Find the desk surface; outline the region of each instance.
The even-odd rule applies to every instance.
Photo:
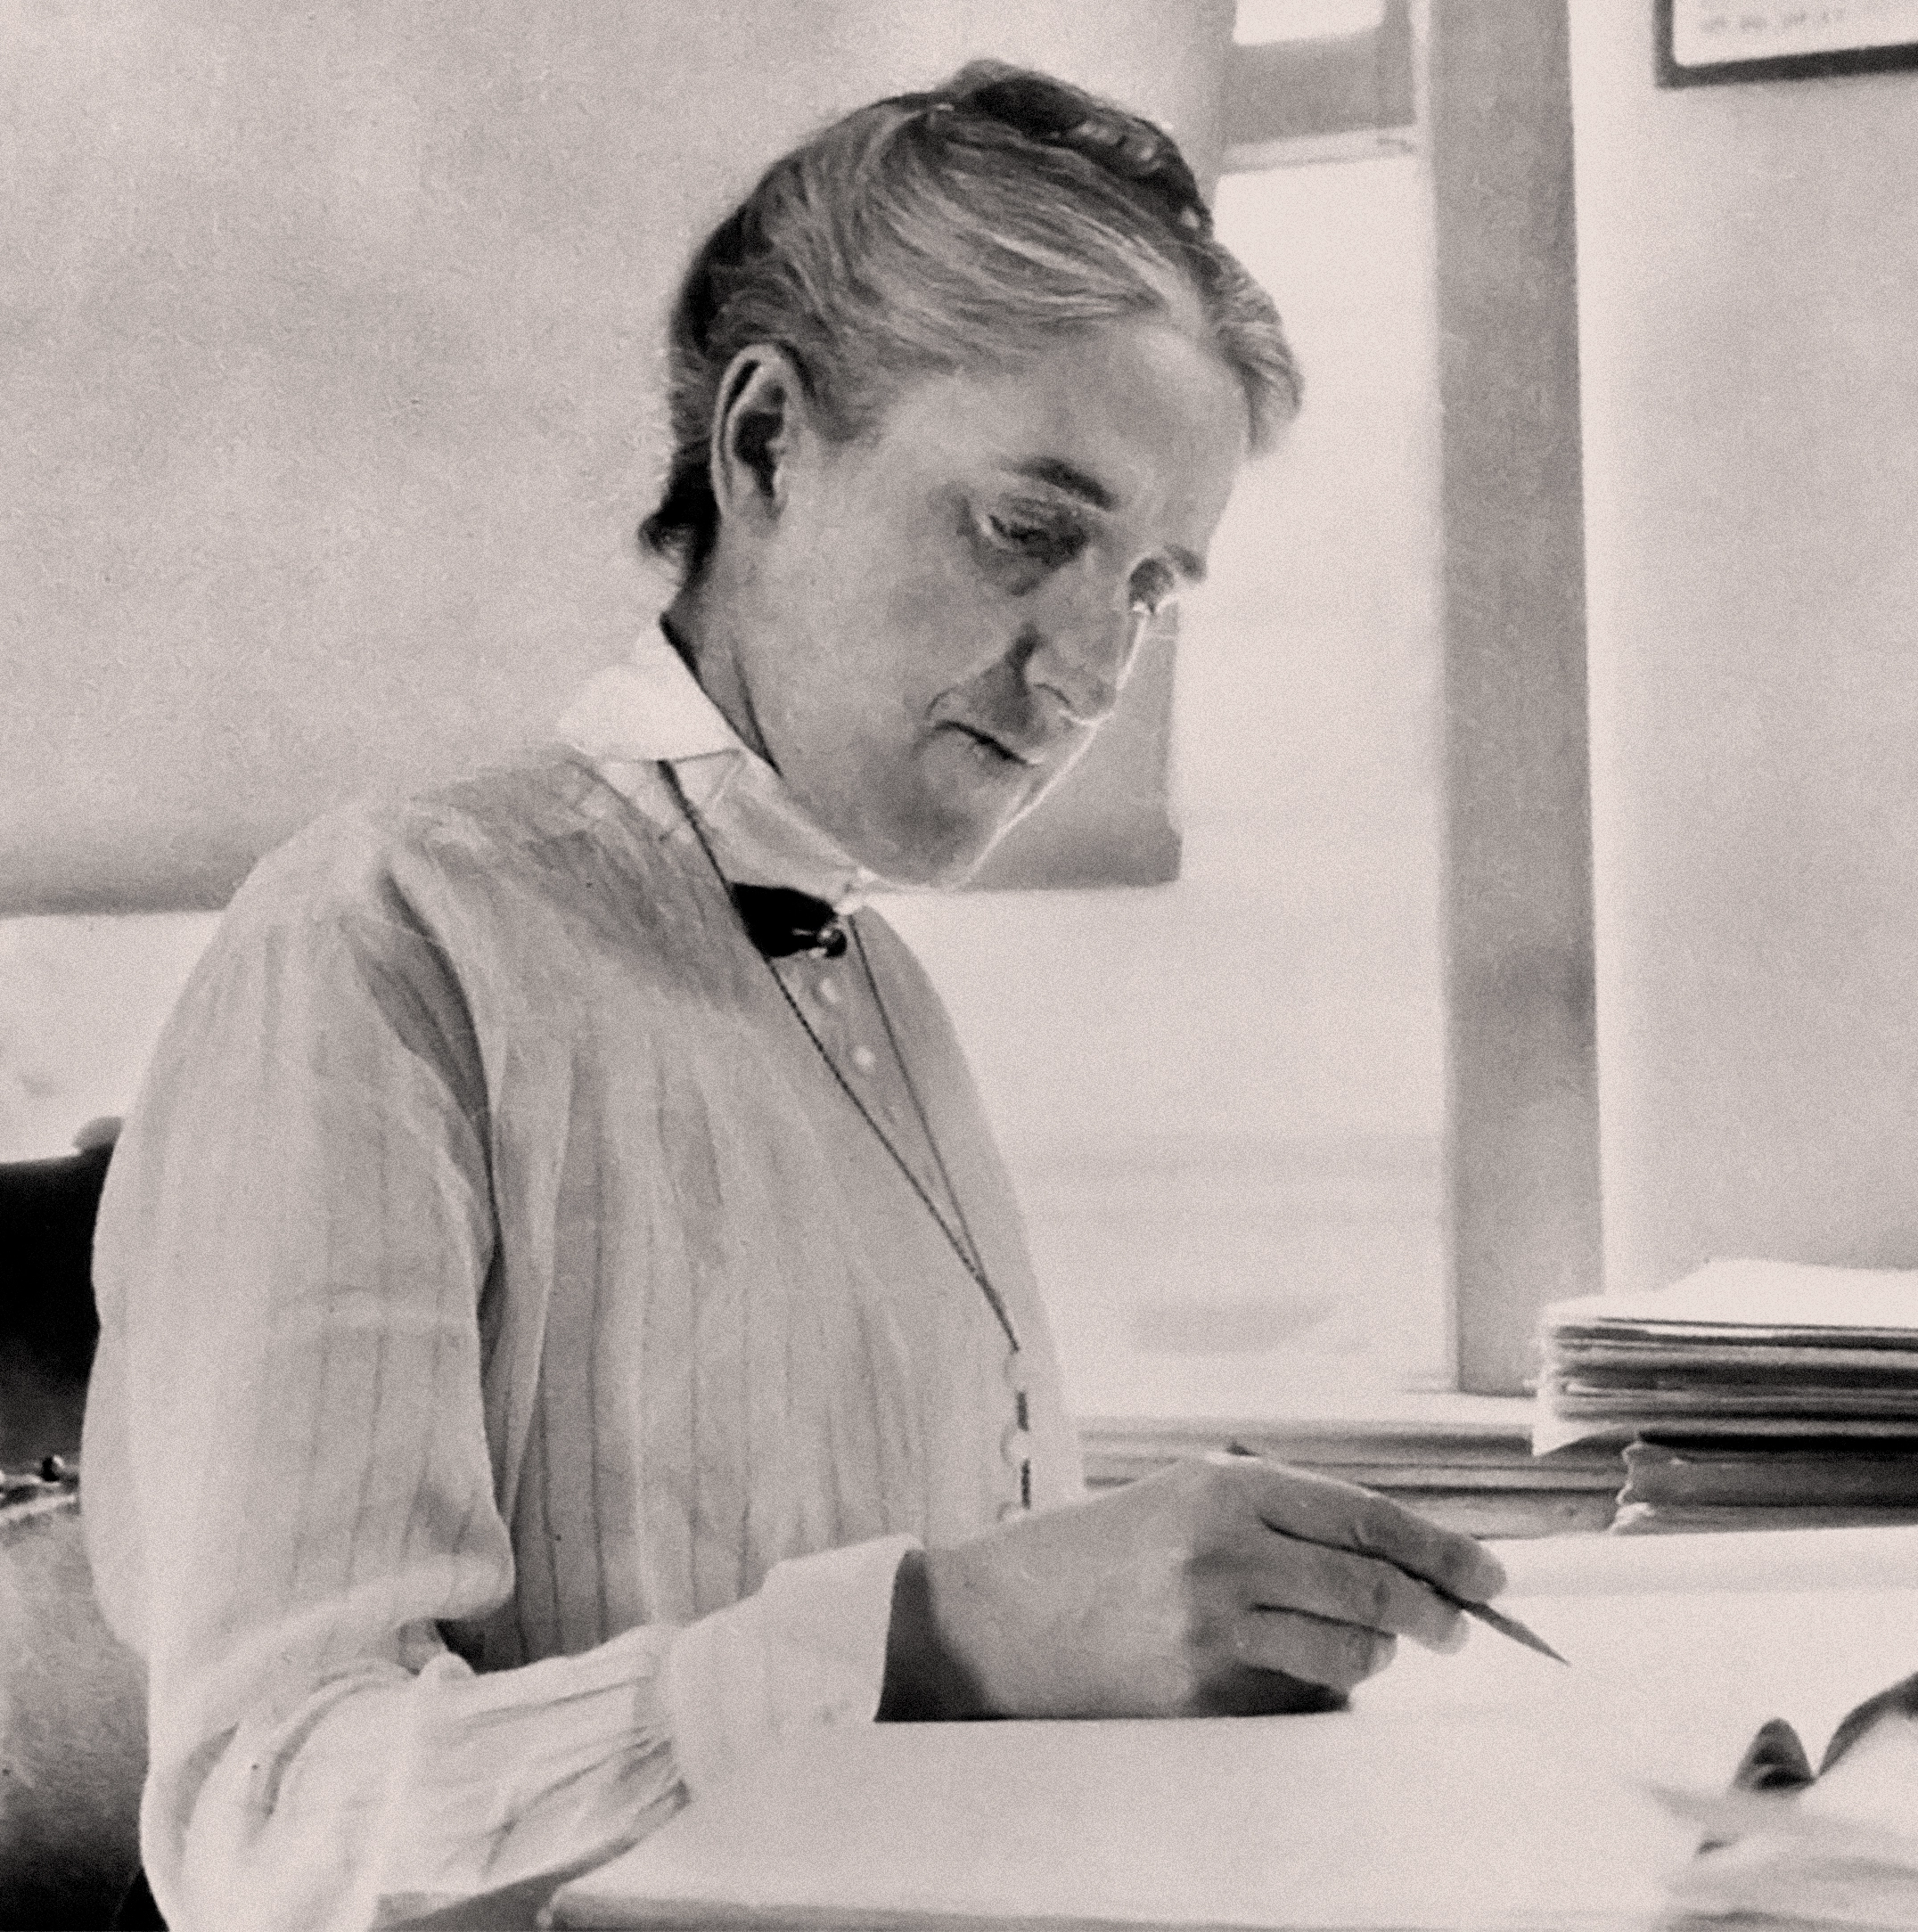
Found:
[[[866,1925],[1070,1928],[1141,1923],[1168,1928],[1578,1926],[1643,1922],[1661,1895],[1652,1859],[1621,1857],[1620,1846],[1682,1858],[1693,1836],[1645,1792],[1599,1775],[1579,1753],[1544,1748],[1524,1721],[1503,1715],[1426,1712],[1362,1721],[1355,1715],[1184,1722],[865,1727],[795,1743],[687,1812],[634,1853],[561,1892],[555,1920],[565,1927]],[[1570,1821],[1576,1829],[1541,1834],[1539,1818]]]
[[[1826,1537],[1584,1539],[1512,1548],[1528,1590],[1511,1607],[1573,1660],[1567,1671],[1481,1630],[1451,1659],[1409,1649],[1341,1715],[1175,1723],[859,1726],[795,1738],[621,1859],[563,1889],[555,1905],[560,1925],[1027,1927],[1064,1932],[1092,1927],[1420,1928],[1420,1932],[1648,1925],[1658,1916],[1668,1875],[1692,1857],[1697,1831],[1657,1796],[1658,1787],[1720,1792],[1758,1723],[1781,1714],[1796,1722],[1815,1756],[1844,1712],[1918,1666],[1918,1535],[1832,1532]]]

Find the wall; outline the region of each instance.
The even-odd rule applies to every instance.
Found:
[[[125,1114],[168,1012],[218,922],[217,913],[185,913],[111,915],[47,915],[0,921],[0,1161],[44,1158],[70,1151],[76,1135],[94,1120]]]
[[[197,0],[37,0],[0,13],[0,389],[7,398],[10,459],[0,472],[0,912],[217,906],[255,856],[337,798],[370,787],[411,787],[540,734],[583,675],[617,656],[659,602],[632,542],[664,453],[654,411],[663,307],[689,249],[772,156],[820,120],[870,97],[931,81],[982,52],[1040,63],[1122,96],[1171,125],[1210,167],[1231,0],[1164,8],[1153,0],[715,0],[715,4],[390,8],[365,0],[315,9]],[[1168,877],[1162,771],[1169,683],[1162,657],[1078,789],[1110,788],[1081,828],[1117,816]],[[1121,806],[1143,798],[1152,818],[1133,824]]]
[[[1664,1282],[1713,1254],[1765,1254],[1815,1262],[1918,1265],[1918,74],[1656,90],[1648,4],[1573,0],[1573,68],[1590,603],[1602,1119],[1608,1284],[1627,1290]]]
[[[42,7],[12,102],[34,127],[37,260],[74,255],[65,291],[19,291],[39,479],[0,479],[33,567],[31,601],[8,613],[26,675],[0,698],[0,904],[216,905],[252,854],[345,789],[408,783],[544,725],[578,676],[617,651],[644,605],[629,535],[658,452],[643,400],[656,376],[653,307],[696,230],[762,158],[816,116],[992,49],[1061,67],[1141,104],[1205,143],[1230,6],[758,4],[655,24],[665,9],[481,10],[455,36],[412,35],[386,14],[298,14],[256,36],[214,30],[212,5],[160,15]],[[978,892],[889,906],[947,995],[1011,1154],[1087,1405],[1254,1411],[1323,1399],[1329,1379],[1442,1380],[1447,1371],[1438,692],[1438,417],[1430,170],[1420,154],[1231,178],[1221,217],[1275,291],[1307,369],[1310,403],[1284,455],[1247,479],[1214,548],[1212,587],[1186,611],[1174,724],[1181,877],[1150,891]],[[119,1110],[207,919],[155,913],[0,922],[0,1157],[55,1152],[88,1115]],[[1136,741],[1110,768],[1135,792],[1152,746]]]

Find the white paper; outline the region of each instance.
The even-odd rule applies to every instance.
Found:
[[[1547,1330],[1569,1316],[1657,1322],[1711,1322],[1764,1327],[1824,1327],[1910,1330],[1918,1347],[1918,1270],[1850,1269],[1748,1258],[1715,1259],[1662,1290],[1640,1295],[1586,1297],[1551,1305],[1543,1313]]]
[[[1578,1926],[1656,1910],[1669,1871],[1689,1854],[1693,1836],[1643,1792],[1595,1769],[1589,1757],[1551,1750],[1511,1714],[1356,1713],[1297,1719],[885,1727],[797,1742],[717,1797],[699,1802],[637,1850],[561,1894],[561,1924],[714,1923],[722,1909],[777,1913],[775,1924],[821,1914],[898,1924],[916,1914],[961,1920],[1136,1920],[1164,1925],[1451,1928]]]
[[[1506,1570],[1512,1597],[1734,1592],[1785,1593],[1824,1590],[1918,1589],[1918,1525],[1893,1527],[1759,1531],[1739,1534],[1676,1534],[1653,1537],[1564,1536],[1500,1543],[1494,1545]],[[1918,1653],[1909,1667],[1918,1670]]]
[[[1547,1363],[1534,1407],[1533,1453],[1542,1455],[1579,1441],[1627,1440],[1642,1428],[1758,1434],[1912,1434],[1914,1420],[1804,1420],[1714,1414],[1724,1404],[1701,1390],[1695,1414],[1634,1415],[1624,1390],[1611,1413],[1585,1416],[1561,1414],[1554,1397],[1553,1333],[1565,1324],[1597,1322],[1631,1325],[1627,1331],[1656,1339],[1661,1329],[1675,1323],[1719,1324],[1735,1332],[1723,1338],[1727,1350],[1735,1349],[1738,1330],[1758,1341],[1782,1330],[1869,1330],[1918,1355],[1918,1270],[1860,1270],[1736,1257],[1715,1260],[1664,1289],[1641,1295],[1584,1297],[1547,1306],[1540,1316]]]
[[[1815,5],[1792,0],[1673,0],[1672,53],[1678,66],[1691,67],[1862,48],[1874,48],[1918,41],[1918,0],[1821,0]]]
[[[1500,1601],[1571,1659],[1568,1669],[1476,1625],[1462,1654],[1441,1658],[1411,1647],[1343,1713],[1322,1717],[1193,1722],[864,1727],[799,1738],[619,1861],[561,1892],[566,1924],[712,1923],[722,1910],[757,1910],[773,1925],[824,1913],[835,1922],[1052,1918],[1215,1926],[1586,1927],[1653,1914],[1694,1851],[1699,1832],[1656,1795],[1664,1787],[1709,1797],[1722,1791],[1758,1725],[1776,1715],[1794,1723],[1815,1758],[1846,1711],[1918,1667],[1918,1530],[1506,1543],[1499,1551],[1517,1587]]]

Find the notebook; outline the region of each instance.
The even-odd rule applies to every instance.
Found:
[[[1848,1709],[1918,1667],[1918,1529],[1632,1539],[1577,1538],[1505,1546],[1512,1609],[1572,1660],[1569,1671],[1478,1627],[1456,1658],[1408,1650],[1341,1714],[1258,1720],[849,1727],[792,1737],[624,1856],[561,1888],[550,1911],[559,1927],[1023,1927],[1050,1932],[1122,1927],[1400,1928],[1408,1932],[1649,1927],[1699,1846],[1700,1826],[1683,1801],[1715,1798],[1765,1720],[1790,1718],[1816,1755]]]

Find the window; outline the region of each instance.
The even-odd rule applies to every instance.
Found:
[[[1453,1386],[1445,1226],[1437,400],[1429,182],[1422,156],[1397,154],[1226,177],[1217,198],[1219,232],[1275,295],[1306,374],[1308,400],[1282,460],[1248,470],[1213,544],[1209,583],[1182,612],[1172,786],[1184,849],[1177,881],[1144,891],[1000,897],[995,910],[1029,939],[1019,988],[988,1004],[927,905],[900,906],[953,998],[998,1116],[1078,1406],[1096,1415],[1296,1413],[1333,1384],[1389,1389]]]
[[[1078,995],[1055,983],[1025,1023],[1055,1029],[1009,1065],[1004,1047],[1013,997],[969,1027],[969,1044],[993,1087],[1076,1403],[1097,1415],[1298,1413],[1326,1390],[1453,1387],[1445,1220],[1437,390],[1429,176],[1422,155],[1373,155],[1226,176],[1216,202],[1220,233],[1275,295],[1306,373],[1308,401],[1282,460],[1249,470],[1214,543],[1209,585],[1183,611],[1175,713],[1174,792],[1184,850],[1177,882],[1143,893],[1100,894],[1057,912],[1004,903],[1007,917],[1049,927],[1074,960]]]
[[[94,1118],[123,1114],[171,1005],[217,924],[217,913],[167,913],[36,915],[0,920],[0,1161],[37,1159],[71,1152],[74,1134]]]
[[[1217,200],[1220,230],[1275,293],[1306,368],[1308,403],[1284,461],[1243,483],[1215,546],[1212,585],[1184,612],[1174,719],[1182,876],[1155,889],[902,902],[893,913],[939,978],[970,1045],[1017,1178],[1080,1414],[1127,1420],[1432,1412],[1431,1391],[1519,1392],[1537,1304],[1597,1286],[1597,1205],[1569,125],[1563,11],[1533,4],[1438,5],[1423,41],[1403,0],[1388,0],[1353,32],[1238,50],[1257,73],[1227,90],[1231,162]],[[1287,104],[1289,71],[1314,99]]]

